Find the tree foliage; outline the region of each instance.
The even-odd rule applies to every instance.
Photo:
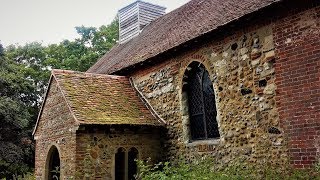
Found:
[[[40,106],[49,78],[51,69],[64,69],[80,71],[85,71],[91,66],[104,54],[111,49],[118,39],[118,22],[116,18],[111,24],[97,28],[80,26],[75,28],[80,37],[72,41],[66,40],[59,43],[45,46],[37,42],[33,42],[22,46],[16,45],[11,45],[4,49],[0,43],[0,118],[1,122],[0,131],[0,179],[4,177],[10,177],[25,173],[34,167],[34,144],[32,140],[32,133]]]
[[[102,26],[98,28],[92,27],[86,27],[82,26],[76,27],[77,33],[81,36],[73,41],[65,40],[59,44],[55,44],[49,45],[46,49],[47,58],[45,60],[43,65],[59,69],[67,69],[79,71],[85,71],[95,63],[97,59],[109,51],[116,42],[118,38],[118,21],[115,19],[110,25],[106,26]]]
[[[0,177],[5,177],[9,175],[25,173],[29,170],[33,163],[33,146],[30,134],[30,128],[29,128],[33,121],[33,115],[36,111],[34,106],[35,98],[33,94],[35,88],[31,79],[25,79],[25,67],[5,57],[5,52],[0,44],[0,118],[1,122],[0,131]]]
[[[6,58],[16,63],[20,66],[25,79],[32,82],[34,87],[33,91],[29,91],[28,95],[34,97],[33,102],[29,102],[40,106],[40,98],[44,92],[49,74],[49,71],[46,71],[44,64],[43,64],[47,56],[45,52],[46,48],[41,45],[41,43],[34,42],[21,46],[15,46],[11,45],[6,48]]]

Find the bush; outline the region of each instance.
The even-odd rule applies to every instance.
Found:
[[[22,175],[16,176],[13,175],[13,177],[9,179],[18,180],[36,180],[34,173],[30,173],[32,172]],[[2,178],[4,179],[0,179],[2,180],[6,180],[6,178]]]
[[[203,159],[202,161],[189,163],[185,160],[180,160],[180,163],[174,165],[168,162],[161,162],[155,165],[149,165],[148,162],[138,161],[139,170],[139,174],[137,175],[137,179],[146,180],[195,180],[199,179],[204,180],[208,179],[209,180],[213,179],[222,180],[253,180],[257,179],[276,180],[290,180],[292,179],[297,180],[320,179],[320,172],[313,169],[311,170],[297,170],[289,169],[285,171],[280,170],[284,168],[278,168],[273,166],[261,168],[257,168],[253,165],[248,167],[234,166],[224,168],[226,169],[220,170],[216,169],[214,161],[211,159]]]

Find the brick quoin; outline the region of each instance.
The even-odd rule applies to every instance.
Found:
[[[276,99],[280,117],[280,122],[285,132],[288,142],[289,153],[291,158],[290,163],[296,168],[310,168],[319,160],[320,152],[320,43],[319,39],[320,31],[320,7],[309,7],[302,10],[297,9],[291,12],[284,18],[280,18],[275,22],[273,31],[277,57],[275,66],[276,72],[277,98]]]

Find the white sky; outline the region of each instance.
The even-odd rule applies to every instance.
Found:
[[[10,44],[18,44],[22,45],[28,42],[38,41],[44,44],[56,43],[60,42],[64,39],[73,39],[78,36],[74,27],[83,25],[97,27],[109,24],[116,16],[118,10],[127,5],[128,5],[136,0],[0,0],[0,43],[7,47]],[[189,1],[190,0],[143,0],[145,1],[167,7],[167,12],[177,8]]]

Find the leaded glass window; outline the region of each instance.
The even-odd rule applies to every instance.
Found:
[[[216,118],[217,114],[216,110],[215,97],[213,86],[208,73],[204,66],[197,62],[192,62],[188,68],[185,75],[186,87],[184,87],[187,92],[188,98],[188,105],[190,124],[191,140],[199,140],[216,138],[220,137],[218,129],[218,126]]]

